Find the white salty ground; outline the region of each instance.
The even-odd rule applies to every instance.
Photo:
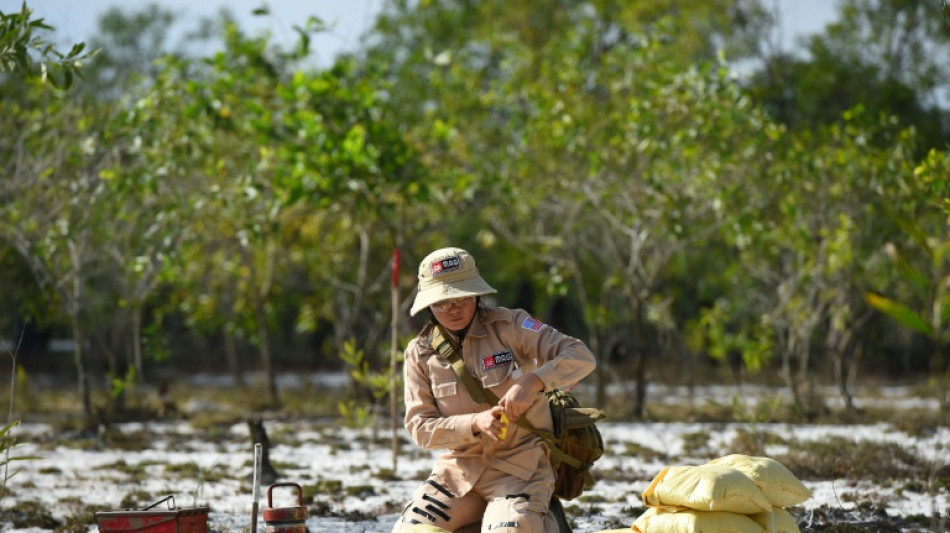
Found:
[[[145,431],[156,439],[148,450],[79,449],[63,446],[50,450],[32,442],[53,431],[51,425],[26,421],[14,430],[17,443],[11,456],[38,456],[35,460],[16,461],[11,465],[19,470],[7,483],[12,494],[0,501],[0,508],[16,508],[19,502],[40,501],[59,521],[77,511],[74,501],[120,511],[119,503],[133,490],[156,495],[173,495],[178,508],[210,506],[209,530],[220,532],[244,532],[250,530],[252,450],[246,424],[236,424],[212,440],[185,421],[120,424],[112,428],[130,436]],[[267,421],[267,430],[274,444],[270,458],[281,474],[281,481],[310,485],[323,481],[340,481],[343,489],[316,496],[314,502],[327,511],[324,516],[310,516],[306,522],[310,532],[388,532],[404,502],[427,474],[437,454],[417,450],[400,427],[397,434],[404,450],[398,459],[395,480],[376,475],[393,467],[388,420],[373,445],[372,431],[339,427],[338,421]],[[641,506],[640,495],[654,475],[670,464],[622,453],[628,443],[658,451],[657,457],[673,457],[677,464],[701,464],[705,459],[690,460],[684,452],[684,436],[707,431],[710,449],[719,455],[734,453],[728,449],[737,431],[750,430],[750,424],[668,423],[621,423],[608,421],[599,424],[609,452],[597,463],[596,470],[611,473],[609,481],[600,481],[586,495],[589,503],[567,503],[568,513],[576,521],[575,533],[589,533],[603,529],[629,527]],[[940,467],[950,462],[950,430],[944,427],[925,437],[907,435],[886,423],[870,425],[822,426],[756,423],[755,429],[798,440],[818,440],[833,436],[860,441],[893,442]],[[891,516],[950,514],[950,495],[944,490],[933,496],[842,480],[804,483],[814,495],[801,505],[806,511],[826,506],[849,510],[855,507],[854,497],[871,492]],[[736,392],[728,387],[700,389],[696,401],[725,401]],[[272,491],[273,507],[297,506],[295,490],[284,487]],[[920,401],[907,396],[909,389],[892,389],[884,395],[890,405],[901,402],[920,408]],[[198,479],[168,474],[167,465],[189,465],[199,471]],[[132,480],[115,465],[146,465],[144,480]],[[652,388],[651,393],[661,398],[682,397],[682,390]],[[229,473],[222,481],[206,482],[200,478],[217,470]],[[9,523],[0,525],[0,529],[20,533],[48,532],[39,528],[13,529]],[[268,507],[267,486],[261,489],[260,508]],[[781,454],[784,450],[778,447],[766,450],[766,455]],[[97,524],[91,523],[88,532],[98,532]],[[259,517],[258,530],[263,531],[266,524]]]

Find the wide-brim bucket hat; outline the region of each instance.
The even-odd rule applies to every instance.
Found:
[[[421,261],[418,271],[418,290],[410,313],[413,317],[421,310],[441,301],[458,298],[479,296],[498,292],[487,284],[480,275],[474,259],[470,253],[463,249],[455,247],[447,247],[432,252]]]

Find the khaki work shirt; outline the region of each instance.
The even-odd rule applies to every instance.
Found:
[[[406,349],[404,367],[405,381],[406,427],[414,441],[423,449],[449,449],[448,453],[440,457],[433,470],[457,498],[466,495],[489,465],[524,480],[529,479],[548,452],[540,437],[510,422],[505,440],[497,443],[485,436],[474,436],[471,426],[474,414],[490,408],[489,404],[476,404],[448,361],[439,357],[430,346],[431,325],[410,342]],[[534,372],[544,384],[545,392],[573,385],[590,373],[595,367],[594,357],[584,343],[532,318],[526,311],[518,309],[495,308],[477,310],[462,344],[461,356],[470,372],[499,398],[526,372]],[[536,427],[553,430],[552,421],[545,394],[540,393],[524,415]]]

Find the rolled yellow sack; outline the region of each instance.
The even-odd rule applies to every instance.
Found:
[[[762,527],[746,515],[720,511],[696,511],[688,510],[677,512],[665,512],[656,508],[650,508],[638,518],[632,526],[632,531],[640,533],[763,533]]]
[[[708,464],[734,468],[749,477],[763,492],[773,507],[788,507],[800,504],[807,500],[811,497],[811,493],[791,471],[779,462],[767,457],[750,456],[741,454],[734,454],[712,460]]]
[[[765,533],[801,533],[797,522],[785,509],[776,507],[770,512],[751,515],[749,517],[764,528]]]
[[[675,510],[690,509],[700,511],[723,511],[744,514],[751,514],[771,511],[773,507],[761,490],[743,473],[733,468],[708,464],[696,466],[681,466],[667,467],[656,476],[642,495],[644,504],[648,507],[658,507],[667,510]]]

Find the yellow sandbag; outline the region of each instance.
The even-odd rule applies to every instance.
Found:
[[[763,533],[762,527],[746,515],[728,512],[716,511],[696,511],[688,510],[677,512],[664,512],[656,508],[651,508],[637,518],[632,526],[633,532],[644,533]]]
[[[749,517],[762,526],[766,533],[801,533],[798,525],[796,521],[785,509],[776,507],[772,512],[764,513],[759,513],[751,515]]]
[[[739,454],[733,454],[710,461],[708,464],[734,468],[746,475],[761,489],[774,507],[787,507],[797,505],[802,503],[811,497],[811,493],[784,465],[768,457],[758,457]]]
[[[667,467],[657,475],[642,495],[644,504],[649,507],[661,507],[667,510],[688,509],[703,511],[725,511],[743,514],[750,514],[769,511],[773,508],[768,499],[758,487],[743,473],[733,468],[715,465]]]

